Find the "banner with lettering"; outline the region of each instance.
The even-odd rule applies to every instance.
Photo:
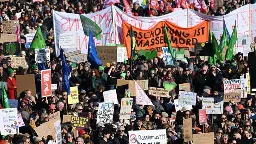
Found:
[[[99,103],[99,105],[97,115],[97,124],[101,123],[105,124],[114,122],[113,121],[114,107],[114,104],[113,103],[109,103],[101,102],[103,103]]]
[[[197,25],[193,27],[189,28],[183,28],[170,22],[166,21],[162,21],[162,22],[157,23],[153,28],[145,30],[141,29],[137,27],[132,26],[135,35],[136,43],[136,50],[143,50],[148,49],[153,50],[157,49],[160,53],[162,51],[162,47],[166,46],[167,45],[164,38],[165,32],[164,33],[164,28],[166,25],[168,33],[170,41],[171,41],[172,47],[179,48],[193,48],[196,43],[202,43],[208,41],[209,30],[209,24],[206,20]],[[123,42],[127,49],[128,51],[131,46],[130,29],[131,25],[123,20],[122,26],[123,30]]]
[[[41,73],[41,92],[43,97],[50,96],[51,96],[52,92],[51,85],[51,69],[47,69],[49,70],[42,70]]]
[[[131,114],[131,110],[133,102],[133,98],[122,98],[121,101],[120,117],[120,119],[130,119]]]
[[[143,144],[141,143],[145,144],[152,143],[159,144],[157,143],[162,144],[167,144],[167,136],[166,131],[165,129],[161,129],[159,130],[142,130],[132,131],[128,131],[129,137],[129,144]]]
[[[18,123],[17,125],[18,115],[17,108],[7,108],[5,109],[0,109],[0,116],[1,114],[0,121],[0,129],[1,135],[17,134]]]

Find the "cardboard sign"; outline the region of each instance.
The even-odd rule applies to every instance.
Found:
[[[98,46],[96,47],[98,55],[103,65],[105,65],[107,63],[112,63],[110,62],[115,61],[116,63],[117,59],[117,46]]]
[[[12,68],[19,68],[17,67],[27,68],[28,67],[25,57],[11,57],[11,64]]]
[[[114,104],[112,103],[108,103],[102,102],[104,103],[99,103],[99,105],[97,115],[97,124],[101,123],[105,124],[114,122],[113,121],[114,107]]]
[[[56,119],[52,119],[47,122],[46,122],[35,128],[34,129],[37,134],[39,138],[45,137],[45,139],[48,135],[52,135],[54,140],[56,140],[56,124],[57,126],[59,122],[60,124],[60,118]]]
[[[196,95],[198,94],[191,92],[179,91],[179,104],[190,105],[196,105]]]
[[[128,85],[129,89],[131,93],[131,96],[136,96],[135,89],[135,84],[133,80],[125,80],[117,79],[117,85],[115,86],[120,86],[129,84]],[[136,80],[136,81],[140,87],[144,90],[148,90],[148,80]]]
[[[71,119],[72,115],[63,115],[63,119],[62,123],[66,123],[71,122]]]
[[[74,127],[77,129],[82,128],[88,127],[89,123],[89,119],[84,117],[81,117],[71,116],[71,123],[73,126]]]
[[[42,70],[41,73],[41,91],[42,97],[51,96],[52,92],[51,85],[51,69],[47,69],[49,70]]]
[[[127,119],[129,120],[131,116],[131,110],[133,102],[133,98],[122,98],[121,103],[120,115],[120,119]]]
[[[152,143],[157,144],[167,144],[167,136],[166,131],[165,129],[161,129],[159,130],[142,130],[132,131],[128,131],[129,137],[129,144],[150,144],[148,143],[154,144]]]
[[[4,43],[3,46],[4,55],[20,55],[21,49],[20,48],[20,44],[17,42],[12,42],[10,43]]]
[[[0,34],[0,43],[11,42],[16,42],[17,40],[17,35],[15,34]]]
[[[117,96],[116,91],[116,89],[112,90],[106,91],[103,92],[104,102],[118,104]]]
[[[78,95],[79,97],[78,92],[78,87],[70,87],[70,95],[68,95],[68,104],[75,104],[79,102]]]
[[[241,87],[241,83],[242,83],[240,79],[232,79],[230,80],[226,80],[223,82],[224,86],[224,93],[228,93],[232,92],[236,89],[242,88]]]
[[[53,90],[57,90],[57,84],[51,84],[52,91]]]
[[[12,108],[18,108],[18,100],[14,99],[8,99],[8,101],[11,109]]]
[[[237,89],[232,92],[228,93],[224,93],[224,100],[223,98],[224,102],[231,102],[229,101],[234,102],[240,102],[241,100],[241,96],[242,90],[241,89]]]
[[[193,134],[193,144],[214,144],[214,133],[212,132],[210,133],[205,133],[197,134]]]
[[[0,116],[1,114],[0,121],[0,129],[1,135],[17,134],[17,126],[16,128],[17,124],[18,116],[17,108],[6,108],[4,109],[0,109]]]
[[[86,62],[87,60],[87,55],[85,54],[83,54],[78,51],[73,51],[75,52],[71,52],[65,53],[65,57],[66,56],[68,61],[74,62],[77,63]]]
[[[4,21],[2,22],[3,28],[3,33],[8,34],[16,34],[17,29],[19,26],[19,21],[17,20],[12,20],[10,21]]]
[[[179,84],[179,91],[183,91],[190,92],[191,91],[191,87],[190,83],[182,83],[184,84]]]
[[[76,51],[77,49],[77,33],[73,32],[63,32],[65,33],[61,33],[59,36],[59,43],[60,47],[64,50],[65,53],[72,52]]]
[[[132,26],[133,30],[136,35],[135,34],[136,44],[136,50],[145,49],[160,49],[160,51],[163,46],[166,46],[166,43],[164,39],[164,29],[162,28],[164,25],[167,26],[167,30],[168,32],[169,38],[171,41],[172,47],[179,48],[194,48],[194,45],[198,42],[204,42],[208,41],[208,35],[209,31],[206,30],[209,28],[209,24],[206,20],[193,27],[187,28],[183,28],[179,27],[176,25],[167,21],[162,21],[157,23],[156,22],[155,26],[149,29],[145,30],[140,29],[140,28]],[[129,33],[131,25],[129,24],[125,21],[122,22],[124,45],[128,48],[132,47],[131,46],[131,39]],[[130,55],[130,49],[126,49],[128,50],[128,54]]]
[[[184,138],[184,142],[188,142],[193,140],[192,131],[192,118],[188,118],[190,119],[183,119],[183,130]]]
[[[149,95],[159,97],[169,97],[169,91],[164,89],[164,88],[149,87]]]
[[[50,61],[50,49],[36,49],[35,52],[35,61],[38,63],[47,63],[45,62]]]
[[[206,123],[207,123],[207,121],[206,110],[204,109],[199,109],[199,124],[202,125]]]
[[[37,95],[36,94],[35,82],[35,78],[34,74],[28,74],[24,75],[16,75],[16,79],[17,91],[17,97],[19,97],[22,92],[26,90],[30,90],[31,91],[33,96]]]
[[[56,119],[60,119],[60,111],[56,112],[52,114],[49,114],[48,118],[50,119],[48,120]]]

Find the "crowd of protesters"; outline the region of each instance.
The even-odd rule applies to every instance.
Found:
[[[86,116],[90,119],[90,123],[89,127],[79,130],[77,138],[72,131],[72,127],[68,124],[61,124],[63,143],[71,144],[75,143],[80,144],[129,144],[128,131],[135,130],[143,130],[166,129],[168,140],[168,144],[179,144],[183,143],[183,119],[192,118],[193,122],[193,133],[214,132],[215,136],[215,142],[218,144],[249,144],[256,143],[255,136],[256,138],[256,122],[252,117],[256,113],[255,106],[255,97],[249,95],[238,103],[224,103],[223,115],[209,115],[206,125],[199,125],[198,118],[198,110],[202,108],[201,97],[214,97],[216,101],[223,98],[223,81],[226,79],[239,79],[241,75],[246,74],[249,70],[248,63],[241,53],[237,54],[232,61],[227,61],[223,63],[219,62],[215,65],[211,65],[206,61],[201,60],[197,57],[193,58],[187,58],[188,63],[180,61],[176,61],[174,66],[167,66],[163,60],[159,58],[155,58],[151,60],[146,60],[142,57],[132,63],[123,63],[109,62],[98,68],[92,69],[89,62],[77,63],[68,62],[72,70],[70,78],[70,86],[78,86],[79,90],[79,103],[75,105],[68,105],[67,99],[68,95],[63,89],[62,70],[61,61],[55,55],[54,49],[53,24],[51,11],[54,10],[72,13],[89,13],[98,11],[102,9],[104,5],[104,1],[92,0],[70,0],[69,2],[60,0],[46,0],[39,3],[35,3],[19,0],[10,0],[10,2],[1,2],[0,8],[1,14],[0,21],[4,21],[14,19],[18,19],[20,23],[21,41],[21,56],[26,57],[28,68],[23,68],[13,69],[11,66],[11,59],[2,57],[3,55],[2,46],[0,52],[1,56],[0,75],[1,81],[7,82],[7,91],[9,99],[18,99],[19,103],[18,111],[21,113],[25,126],[19,129],[20,133],[15,135],[1,136],[1,143],[21,144],[22,143],[26,144],[33,143],[37,144],[52,143],[55,136],[50,136],[43,138],[37,136],[34,128],[45,122],[49,121],[49,116],[55,112],[59,111],[63,120],[63,115]],[[117,79],[136,80],[148,80],[149,87],[163,87],[163,81],[174,82],[177,84],[188,83],[191,85],[191,90],[197,93],[197,105],[191,110],[184,109],[176,112],[174,103],[174,99],[178,98],[179,87],[170,92],[170,97],[164,98],[149,96],[154,106],[133,105],[132,110],[131,118],[128,124],[119,120],[120,105],[115,105],[113,123],[96,125],[97,109],[99,102],[103,102],[103,91],[117,88]],[[46,63],[46,68],[52,70],[52,84],[57,84],[58,88],[52,95],[46,98],[41,98],[41,86],[40,67],[37,66],[34,58],[34,54],[25,48],[25,39],[22,35],[34,32],[40,25],[48,48],[49,47],[51,51],[51,60]],[[23,95],[17,96],[16,75],[21,75],[23,74],[35,74],[36,95],[32,95],[31,90],[26,90]],[[234,1],[224,1],[224,6],[217,9],[209,10],[207,13],[211,15],[223,15],[243,5],[249,4],[249,1],[232,0]],[[133,14],[139,16],[162,15],[171,12],[169,9],[156,10],[141,6],[136,2],[131,4]],[[119,104],[122,97],[126,97],[125,93],[128,88],[124,86],[117,90]],[[176,7],[175,2],[166,2],[166,4],[171,4],[172,9]],[[123,9],[122,3],[116,5]],[[175,114],[175,120],[172,119]]]

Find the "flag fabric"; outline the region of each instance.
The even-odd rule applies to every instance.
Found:
[[[230,41],[228,45],[228,48],[226,54],[226,60],[232,60],[233,58],[234,46],[238,38],[237,37],[237,31],[236,22],[233,30],[232,35],[230,39]]]
[[[70,66],[67,64],[66,59],[64,55],[64,51],[62,48],[60,51],[60,55],[62,62],[62,86],[65,91],[69,94],[70,94],[70,90],[69,77],[71,70]]]
[[[211,39],[212,43],[212,45],[213,55],[211,56],[210,57],[209,63],[212,64],[216,65],[216,62],[219,56],[218,55],[220,54],[218,50],[219,50],[219,46],[216,38],[214,34],[211,33],[212,37]]]
[[[88,61],[92,64],[90,65],[94,68],[98,68],[101,64],[102,65],[101,61],[98,56],[96,49],[95,44],[93,37],[92,32],[89,32],[89,36],[88,49]]]
[[[129,15],[133,15],[133,13],[132,13],[130,5],[127,1],[128,0],[123,0],[125,8],[126,13]]]
[[[104,8],[106,8],[113,5],[113,4],[120,3],[120,0],[105,0],[104,4]]]
[[[136,104],[141,105],[153,105],[153,104],[142,88],[140,87],[136,81],[134,81],[135,85],[136,99]]]
[[[5,108],[10,108],[9,101],[8,103],[8,98],[4,85],[3,81],[2,84],[2,107]]]
[[[167,44],[170,55],[171,54],[173,60],[175,57],[173,51],[173,49],[171,45],[171,43],[169,39],[168,32],[166,26],[165,27],[164,29],[165,35],[164,34],[165,41]]]
[[[81,15],[80,14],[80,18],[82,25],[84,33],[86,36],[89,36],[89,32],[92,32],[93,36],[97,38],[97,40],[100,40],[101,39],[101,35],[102,29],[93,21],[89,18],[85,16]]]
[[[31,51],[32,50],[45,48],[46,47],[45,40],[42,33],[40,25],[37,29],[36,33],[32,42],[30,46]]]
[[[222,52],[225,46],[228,46],[229,38],[228,40],[227,29],[225,24],[225,20],[223,20],[223,31],[220,41],[219,51]]]
[[[130,26],[130,31],[131,45],[131,57],[134,57],[135,53],[136,42],[134,32],[132,28],[132,26]]]
[[[225,21],[224,19],[223,22],[223,26],[226,31],[227,36],[229,41],[230,41],[230,37],[231,39],[230,34],[226,26]]]

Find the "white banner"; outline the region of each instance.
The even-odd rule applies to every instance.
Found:
[[[105,124],[114,122],[113,121],[114,107],[114,104],[113,103],[109,103],[101,102],[103,103],[99,103],[99,105],[97,115],[97,124],[101,123]]]
[[[179,99],[179,104],[184,105],[196,105],[196,98],[197,94],[192,92],[179,91],[179,96],[178,101]]]
[[[120,119],[130,119],[131,114],[131,110],[133,102],[133,98],[122,98],[121,103],[120,115]]]
[[[0,118],[0,129],[1,135],[17,134],[18,123],[17,125],[18,117],[17,108],[6,108],[4,109],[0,109],[0,113],[1,117]]]
[[[153,144],[151,143],[160,144],[167,144],[167,139],[166,130],[164,129],[160,129],[162,130],[145,130],[131,131],[127,132],[129,133],[129,144]]]
[[[103,92],[104,102],[109,103],[119,104],[118,103],[116,91],[116,89],[112,90],[106,91]]]
[[[231,36],[233,29],[236,21],[238,36],[237,49],[243,48],[241,39],[245,36],[249,36],[252,40],[256,33],[256,29],[254,26],[256,23],[256,15],[254,14],[256,10],[256,4],[252,4],[250,5],[246,5],[235,10],[228,14],[224,16],[211,16],[200,13],[189,9],[185,9],[175,12],[170,13],[162,16],[154,17],[141,17],[131,16],[127,14],[118,8],[114,6],[110,7],[96,13],[87,14],[85,15],[91,19],[99,25],[102,29],[101,40],[95,40],[96,45],[105,45],[109,43],[113,43],[118,44],[122,43],[123,36],[122,31],[122,21],[125,21],[133,26],[146,30],[151,28],[155,26],[157,22],[162,21],[168,21],[173,23],[181,27],[187,28],[194,26],[198,24],[204,20],[210,20],[210,30],[215,34],[217,39],[219,40],[223,30],[223,20],[225,20],[226,26]],[[81,52],[87,54],[88,50],[88,37],[84,35],[82,25],[78,14],[74,14],[54,11],[53,16],[55,37],[55,41],[56,55],[59,56],[59,41],[60,35],[66,32],[72,32],[77,33],[78,37],[77,38],[77,50],[81,50]]]

